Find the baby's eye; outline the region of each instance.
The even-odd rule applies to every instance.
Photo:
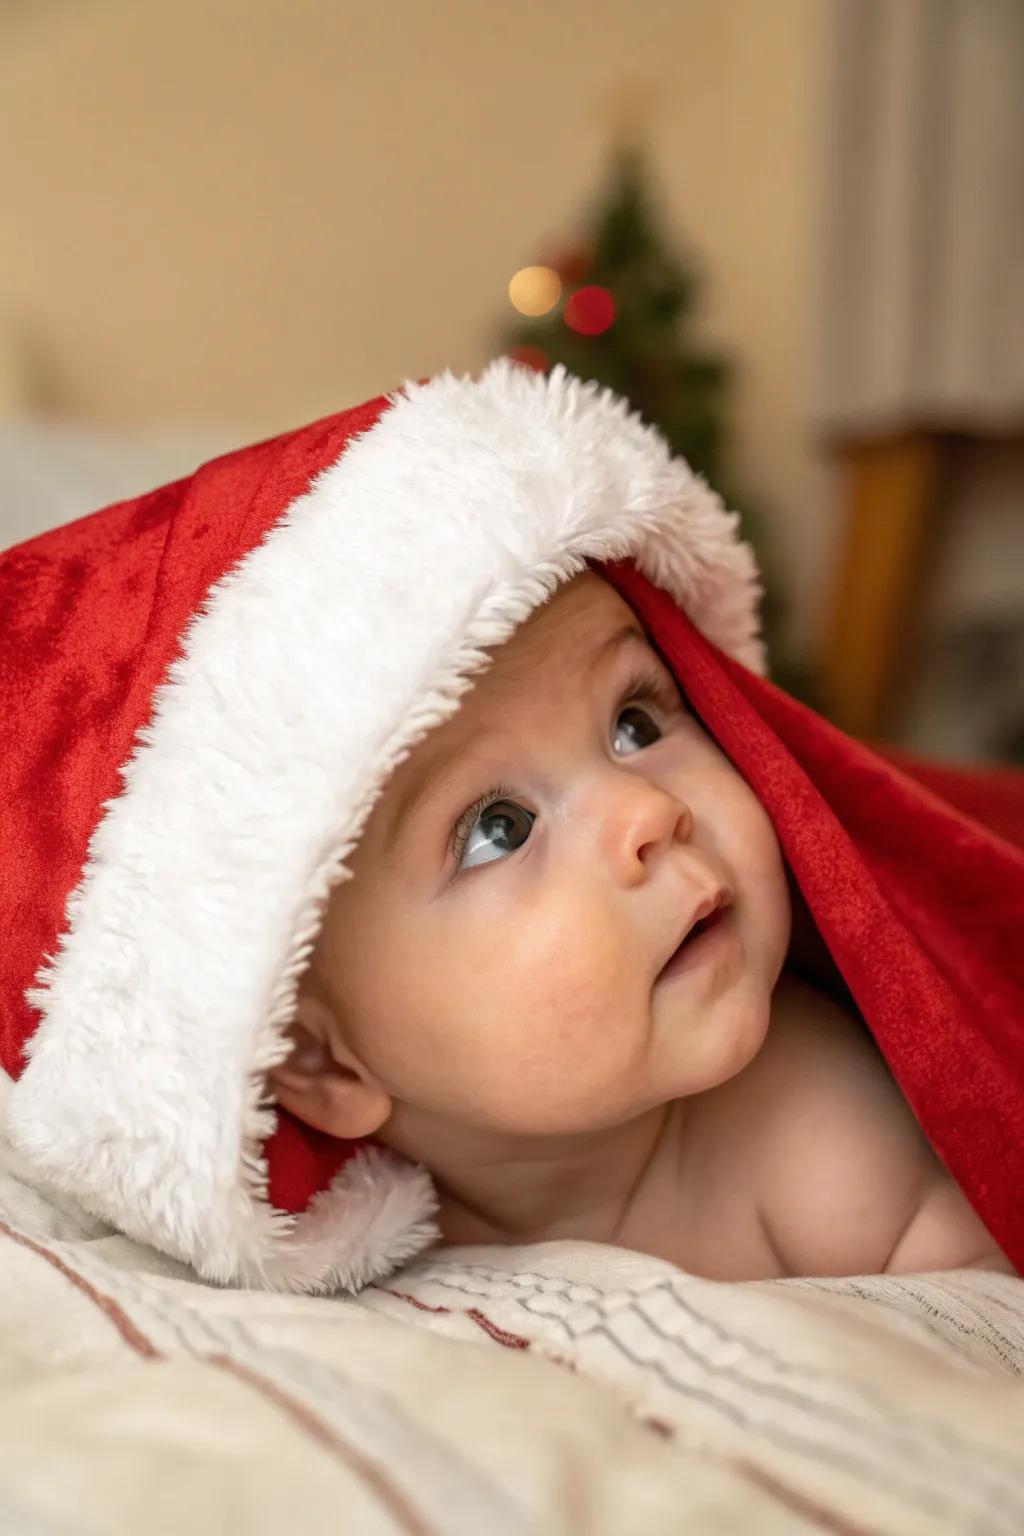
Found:
[[[507,853],[515,851],[527,841],[535,816],[511,800],[497,799],[476,812],[470,812],[460,825],[475,814],[462,847],[456,849],[457,864],[460,870],[491,862]]]
[[[654,744],[664,733],[650,706],[664,716],[675,718],[682,712],[681,698],[674,684],[659,670],[646,670],[632,678],[626,689],[620,696],[620,705],[616,715],[613,743],[615,752],[620,752],[620,738],[632,736],[634,748],[639,751]]]
[[[631,705],[618,713],[613,746],[618,753],[622,750],[620,745],[624,732],[632,734],[636,751],[651,745],[662,736],[661,729],[648,711],[644,708]]]

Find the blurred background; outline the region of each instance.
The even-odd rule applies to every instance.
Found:
[[[1024,8],[1018,0],[486,0],[174,0],[0,0],[0,547],[186,472],[218,451],[285,430],[445,368],[472,373],[503,351],[538,369],[559,362],[623,391],[738,511],[765,576],[765,629],[773,678],[854,735],[959,764],[1024,764]]]

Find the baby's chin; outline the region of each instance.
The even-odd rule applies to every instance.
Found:
[[[653,1031],[663,1060],[666,1084],[671,1083],[673,1098],[708,1092],[735,1077],[752,1062],[765,1042],[771,1018],[771,993],[765,988],[742,984],[722,995],[694,999],[683,995],[652,997]]]

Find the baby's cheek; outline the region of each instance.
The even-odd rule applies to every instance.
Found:
[[[440,1113],[462,1114],[520,1134],[556,1133],[589,1126],[616,1109],[641,1071],[650,1015],[635,955],[621,952],[622,936],[602,913],[581,911],[577,892],[573,902],[549,903],[543,913],[519,913],[517,923],[497,912],[474,912],[475,921],[460,920],[457,933],[436,931],[392,944],[388,964],[377,971],[366,1033],[367,1058],[400,1097]]]
[[[560,1038],[585,1040],[604,1007],[622,1007],[628,995],[636,990],[636,956],[625,956],[621,932],[599,913],[589,914],[577,899],[575,912],[564,913],[564,904],[521,923],[514,944],[510,945],[508,966],[502,969],[501,982],[521,1011],[557,1023]]]
[[[538,950],[527,964],[513,968],[491,960],[476,969],[472,986],[450,979],[457,996],[434,997],[430,1025],[416,1045],[416,1069],[406,1056],[400,1068],[410,1073],[410,1096],[428,1088],[433,1105],[515,1135],[569,1134],[614,1118],[629,1087],[630,1059],[629,1039],[643,1036],[644,1030],[624,1018],[622,1008],[609,1000],[606,974],[584,953],[564,944]]]
[[[541,946],[520,979],[495,982],[492,994],[496,1010],[503,1016],[502,1036],[511,1043],[521,1082],[531,1076],[535,1089],[563,1101],[575,1094],[602,1093],[609,1082],[621,1088],[641,1056],[648,1029],[649,1011],[635,956],[627,957],[615,949],[614,936],[597,931],[592,942],[564,935],[562,943]]]
[[[783,851],[768,816],[747,785],[739,780],[732,807],[723,822],[729,833],[729,846],[723,850],[734,871],[748,942],[763,960],[776,956],[781,966],[790,932],[791,917]]]

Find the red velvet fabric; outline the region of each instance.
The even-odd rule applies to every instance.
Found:
[[[1024,850],[1024,774],[1018,768],[1005,767],[953,765],[923,759],[887,743],[868,743],[878,754],[933,793],[1004,840]]]
[[[1016,1267],[1024,1267],[1024,944],[1024,774],[978,773],[919,763],[899,752],[868,749],[716,649],[662,593],[625,562],[599,567],[643,621],[701,719],[765,804],[801,894],[841,976],[929,1139]],[[16,1077],[38,1017],[24,999],[44,957],[55,954],[67,897],[80,880],[88,843],[106,802],[122,792],[119,774],[188,624],[211,586],[259,542],[318,471],[338,458],[350,438],[372,426],[388,402],[383,398],[209,464],[190,478],[57,530],[0,555],[0,752],[3,880],[0,893],[0,1061]],[[302,1210],[355,1148],[305,1129],[284,1113],[267,1147],[271,1199],[280,1209]]]
[[[930,788],[722,653],[702,636],[669,598],[624,562],[603,572],[642,620],[700,719],[758,795],[772,819],[781,847],[833,960],[929,1140],[997,1241],[1020,1271],[1024,1269],[1024,874],[1024,853],[934,792],[961,793],[975,814],[986,806],[980,777],[939,767],[922,773]],[[1024,774],[994,773],[991,820],[1018,833],[1024,821]]]
[[[179,639],[210,588],[264,537],[319,471],[339,458],[349,438],[370,429],[388,402],[382,397],[351,410],[210,462],[191,477],[44,534],[0,554],[0,935],[0,1062],[16,1078],[24,1066],[22,1048],[39,1019],[24,997],[45,955],[55,955],[67,897],[80,880],[87,847],[105,802],[122,792],[118,767],[131,756],[133,738],[150,717],[153,693],[179,652]]]

